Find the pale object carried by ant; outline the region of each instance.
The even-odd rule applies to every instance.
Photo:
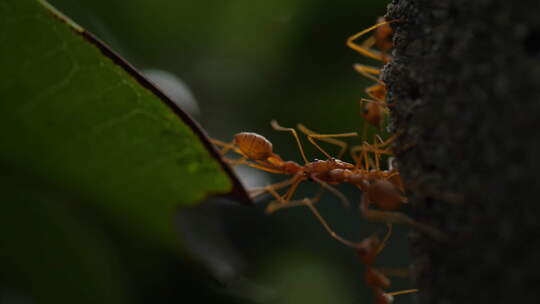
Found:
[[[391,56],[386,53],[393,47],[392,40],[393,30],[389,24],[400,21],[398,20],[385,21],[383,17],[379,17],[376,24],[352,36],[347,39],[347,46],[367,57],[387,63],[391,60]],[[365,77],[377,83],[366,88],[365,92],[371,99],[362,98],[360,102],[362,106],[362,115],[365,121],[379,128],[384,114],[388,112],[388,106],[386,102],[386,85],[379,79],[381,71],[380,68],[359,64],[354,65],[355,70]],[[374,31],[373,35],[367,39],[360,45],[354,41],[372,31]],[[380,51],[375,50],[371,48],[374,44]]]
[[[266,193],[271,194],[276,200],[270,203],[267,208],[267,212],[272,212],[281,208],[303,205],[308,206],[332,237],[346,245],[356,248],[357,244],[341,237],[335,233],[313,205],[320,199],[320,192],[316,197],[299,200],[291,200],[299,184],[306,180],[314,181],[337,196],[345,205],[349,205],[348,199],[340,192],[330,185],[350,183],[360,188],[363,192],[360,207],[361,215],[370,220],[389,223],[408,224],[429,233],[432,229],[413,220],[404,214],[391,211],[398,209],[402,203],[406,202],[398,172],[394,170],[387,171],[379,170],[378,165],[379,154],[390,152],[380,149],[395,137],[383,143],[374,145],[365,144],[360,149],[356,148],[355,151],[361,151],[367,167],[363,168],[358,155],[354,155],[357,165],[351,164],[332,157],[316,143],[315,139],[337,145],[342,147],[337,157],[341,157],[347,148],[347,143],[334,138],[356,136],[356,132],[336,134],[318,134],[299,124],[299,129],[307,135],[308,140],[326,156],[327,160],[308,161],[295,129],[282,127],[275,120],[270,123],[275,130],[291,132],[295,139],[304,162],[304,166],[292,161],[283,161],[280,156],[274,153],[272,145],[267,139],[257,133],[245,132],[236,134],[232,143],[227,143],[217,140],[212,140],[214,144],[223,147],[222,154],[232,150],[241,155],[240,159],[227,161],[232,165],[242,164],[272,173],[292,175],[291,179],[275,184],[250,190],[253,197]],[[375,170],[369,170],[368,152],[372,152],[377,154]],[[288,186],[289,188],[284,195],[280,195],[277,191]],[[369,208],[371,203],[383,210],[373,210]]]

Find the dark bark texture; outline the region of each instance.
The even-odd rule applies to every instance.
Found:
[[[415,267],[420,303],[537,303],[540,299],[540,185],[539,181],[540,128],[540,1],[462,0],[394,0],[388,7],[387,19],[401,19],[394,26],[394,60],[384,68],[383,79],[389,89],[389,102],[393,103],[392,115],[394,131],[402,131],[395,149],[401,172],[407,185],[417,220],[438,228],[446,234],[448,240],[436,240],[418,233],[414,238]]]

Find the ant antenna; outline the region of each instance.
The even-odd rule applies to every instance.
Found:
[[[407,294],[414,293],[420,291],[417,289],[410,289],[406,290],[399,291],[387,293],[385,294],[392,296]]]

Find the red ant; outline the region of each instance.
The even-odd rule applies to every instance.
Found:
[[[237,160],[228,160],[233,165],[243,164],[269,172],[294,176],[282,182],[250,191],[253,197],[269,192],[276,200],[270,203],[266,209],[269,214],[281,208],[303,205],[308,206],[331,236],[346,245],[356,248],[357,244],[341,237],[335,233],[313,205],[320,199],[321,193],[314,197],[295,201],[291,200],[299,184],[306,180],[314,181],[340,198],[345,205],[349,204],[348,199],[340,192],[330,185],[345,183],[353,184],[361,189],[363,193],[360,205],[360,210],[363,217],[371,220],[392,223],[408,224],[427,232],[432,232],[432,228],[423,225],[401,213],[392,211],[397,209],[408,200],[403,195],[403,186],[397,170],[390,170],[384,171],[379,169],[379,155],[391,152],[379,149],[395,139],[397,135],[383,143],[372,145],[364,143],[363,147],[353,149],[362,152],[366,166],[360,169],[361,163],[357,155],[353,155],[357,161],[356,165],[351,164],[332,157],[316,143],[316,139],[341,146],[340,158],[348,147],[346,143],[334,138],[341,137],[357,136],[356,132],[336,134],[318,134],[299,124],[299,129],[307,135],[308,140],[322,152],[328,159],[322,160],[308,161],[295,129],[282,127],[275,120],[270,123],[275,130],[291,132],[297,143],[301,155],[304,161],[304,166],[292,161],[283,161],[280,156],[274,153],[272,145],[266,138],[255,133],[244,132],[236,134],[232,143],[227,143],[216,140],[212,140],[216,145],[224,147],[222,155],[231,149],[243,156]],[[376,153],[376,167],[373,171],[369,169],[368,151]],[[288,190],[282,197],[276,190],[289,186]],[[374,204],[384,211],[370,209],[368,204]]]
[[[419,289],[412,289],[388,293],[383,290],[386,289],[390,286],[390,280],[380,271],[373,266],[376,258],[384,248],[386,243],[390,236],[392,226],[388,225],[389,229],[382,243],[376,235],[372,235],[361,242],[357,245],[357,252],[360,260],[366,267],[365,279],[368,286],[372,288],[374,292],[375,300],[375,304],[388,304],[393,303],[393,297],[397,295],[407,294],[417,292]]]
[[[356,51],[370,58],[381,61],[388,64],[392,57],[386,53],[393,45],[392,40],[393,30],[389,24],[400,20],[385,21],[383,17],[379,17],[376,24],[352,36],[347,39],[347,46]],[[388,106],[386,103],[386,86],[379,78],[381,69],[370,66],[359,64],[354,65],[355,70],[365,77],[377,83],[366,88],[365,92],[371,99],[362,98],[360,101],[363,106],[362,115],[365,121],[377,127],[380,127],[384,113],[388,112]],[[357,39],[374,30],[374,34],[359,45],[353,42]],[[375,50],[371,48],[374,44],[380,51]]]
[[[286,204],[290,201],[300,183],[306,180],[314,181],[333,193],[341,199],[345,205],[349,204],[347,198],[333,187],[329,185],[328,176],[328,172],[333,169],[353,169],[354,165],[332,157],[315,142],[314,138],[341,146],[339,157],[347,150],[347,143],[334,139],[336,137],[344,137],[357,136],[356,132],[326,135],[311,133],[307,135],[309,140],[327,156],[328,160],[316,160],[312,162],[308,161],[295,129],[281,127],[275,120],[270,123],[275,130],[291,132],[297,142],[300,153],[304,161],[304,166],[292,161],[283,161],[280,156],[274,153],[271,142],[259,134],[248,132],[242,132],[235,135],[232,143],[227,143],[216,140],[212,140],[214,144],[225,148],[220,152],[223,154],[229,150],[233,150],[244,157],[236,160],[229,160],[230,164],[235,165],[242,164],[268,172],[289,175],[293,175],[292,178],[283,182],[261,188],[253,189],[249,192],[255,197],[266,192],[274,196],[279,203]],[[288,186],[291,186],[285,195],[281,196],[275,191]],[[270,204],[266,212],[273,212],[275,207],[274,205]],[[308,132],[307,128],[303,127],[302,130]]]

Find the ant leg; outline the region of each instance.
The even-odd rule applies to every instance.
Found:
[[[345,245],[354,248],[358,248],[358,243],[355,243],[344,238],[337,234],[330,226],[327,222],[313,205],[313,201],[307,198],[303,200],[302,199],[302,204],[307,206],[316,217],[330,235],[333,238]]]
[[[269,185],[262,187],[254,187],[250,189],[248,189],[248,193],[249,193],[251,198],[253,199],[270,191],[269,189],[276,190],[286,187],[292,184],[296,180],[296,176],[295,176],[284,181]]]
[[[400,291],[385,293],[388,295],[393,296],[406,294],[415,293],[419,291],[418,289],[407,289],[409,290],[404,290]]]
[[[395,150],[396,149],[387,147],[393,142],[402,134],[403,134],[403,131],[398,131],[390,137],[384,141],[381,139],[379,135],[376,135],[376,140],[380,140],[380,143],[376,144],[370,144],[368,149],[372,152],[378,151],[378,153],[393,156]],[[397,151],[405,151],[415,145],[413,144],[408,144],[406,145],[398,148]],[[387,148],[382,148],[385,147]]]
[[[348,38],[346,43],[348,47],[370,58],[384,62],[389,62],[390,56],[385,54],[355,43],[353,42],[357,39],[375,29],[381,26],[395,22],[400,20],[396,19],[397,20],[386,21],[376,24]]]
[[[280,209],[288,208],[292,207],[301,206],[305,206],[304,200],[295,200],[293,201],[289,201],[282,203],[278,202],[280,201],[275,201],[271,202],[267,208],[266,212],[268,213],[272,213]],[[320,189],[318,194],[313,198],[311,198],[312,203],[318,202],[323,192],[323,189]]]
[[[377,148],[378,148],[387,146],[396,140],[404,131],[402,130],[397,132],[390,137],[384,141],[381,139],[380,138],[381,144],[379,144],[373,145]]]
[[[363,31],[352,36],[347,39],[347,46],[356,51],[369,58],[371,58],[380,61],[384,63],[388,63],[391,59],[391,56],[387,54],[362,45],[359,45],[353,42],[355,40],[366,33]]]
[[[228,164],[232,167],[234,167],[241,164],[246,164],[246,166],[248,162],[247,157],[243,156],[241,158],[237,159],[225,159]]]
[[[377,250],[376,255],[379,255],[382,250],[386,247],[386,243],[387,243],[392,233],[392,230],[393,226],[391,223],[387,223],[388,230],[379,247]]]
[[[267,188],[267,191],[277,199],[269,204],[266,209],[266,213],[270,214],[275,211],[284,207],[287,207],[290,203],[290,197],[295,193],[298,186],[303,180],[302,177],[297,175],[298,176],[293,177],[291,183],[292,184],[288,191],[281,197],[273,188]],[[276,202],[279,205],[276,208]]]
[[[270,188],[266,189],[268,193],[270,193],[276,200],[269,203],[265,209],[265,213],[270,214],[276,211],[281,208],[287,204],[287,202],[283,200],[283,199],[273,188]]]
[[[341,148],[337,158],[340,159],[343,155],[347,148],[347,143],[343,141],[335,139],[335,137],[342,137],[359,136],[356,132],[345,133],[335,134],[319,134],[315,132],[310,130],[301,124],[296,125],[300,131],[307,135],[309,141],[323,153],[329,159],[334,157],[331,156],[315,142],[313,138],[332,144],[339,146]]]
[[[361,142],[364,142],[367,138],[367,134],[368,124],[367,120],[363,119],[363,130],[362,135]],[[362,108],[361,111],[362,113]]]
[[[363,161],[364,163],[364,167],[360,169],[367,170],[369,170],[371,162],[370,158],[368,161],[367,155],[364,148],[363,149],[363,145],[356,145],[358,146],[353,146],[350,150],[351,157],[355,160],[356,165],[355,168],[360,168],[362,164]]]
[[[375,149],[374,154],[375,152],[375,156],[376,170],[379,171],[380,169],[380,160],[381,154],[379,150],[377,149]],[[383,142],[381,137],[377,134],[375,137],[375,141],[379,140],[381,143]],[[366,143],[367,146],[371,146],[370,145]]]
[[[325,139],[336,137],[347,137],[358,136],[358,132],[348,132],[350,133],[332,134],[318,134],[308,135],[307,137],[310,142],[316,147],[329,159],[334,158],[329,154],[321,147],[316,143],[314,139],[318,139],[322,141]],[[339,155],[341,156],[345,151],[347,145],[345,144],[340,151]]]
[[[367,149],[366,150],[365,145],[357,145],[352,147],[351,146],[350,153],[351,157],[355,160],[356,166],[355,168],[359,168],[364,170],[368,170],[373,167],[375,166],[372,159],[368,157],[367,151],[373,152],[372,151],[371,149]],[[362,164],[363,161],[364,163],[364,168],[361,168]]]
[[[245,165],[251,167],[268,172],[272,173],[283,174],[283,171],[275,168],[273,168],[267,165],[262,165],[251,162],[250,162],[246,156],[242,156],[241,158],[237,159],[228,159],[230,158],[223,157],[223,161],[232,167],[235,167],[239,165]]]
[[[346,207],[350,206],[350,203],[348,199],[339,191],[327,183],[314,176],[312,176],[311,179],[319,184],[325,189],[331,192],[339,198],[342,202],[345,208]]]
[[[343,141],[332,138],[320,138],[321,141],[336,145],[340,147],[340,151],[337,158],[340,159],[347,148],[347,143]],[[317,135],[317,133],[309,129],[302,124],[298,123],[300,124],[297,124],[297,128],[303,133],[308,136],[311,135]]]
[[[285,202],[290,201],[290,200],[296,191],[298,187],[298,185],[304,180],[300,177],[298,177],[296,181],[292,184],[288,191],[284,194]]]
[[[376,68],[371,66],[360,64],[354,64],[353,67],[358,73],[365,77],[378,83],[379,84],[384,85],[384,84],[379,78],[374,76],[375,75],[380,75],[381,71],[379,68]]]
[[[367,38],[362,42],[361,46],[365,48],[370,48],[376,44],[376,40],[374,36],[373,35]]]
[[[290,198],[294,195],[298,186],[303,180],[302,176],[298,175],[294,177],[293,176],[291,183],[291,185],[288,191],[282,196],[281,196],[276,192],[274,188],[268,188],[267,186],[266,190],[276,198],[276,201],[271,202],[268,206],[266,210],[267,213],[270,213],[280,208],[278,208],[273,207],[273,206],[276,202],[282,205],[288,204],[290,202]]]
[[[362,161],[363,156],[365,163],[365,170],[369,170],[370,167],[374,167],[379,168],[380,157],[381,154],[389,155],[393,155],[393,153],[387,150],[383,150],[376,148],[372,145],[365,142],[361,145],[353,146],[350,150],[351,155],[357,164],[358,169]],[[367,152],[371,152],[376,154],[377,159],[375,164],[368,156]],[[362,156],[358,156],[361,152]]]
[[[387,108],[388,110],[387,105],[384,101],[378,100],[374,100],[363,98],[361,98],[359,102],[361,103],[365,102],[368,103],[372,103],[377,104],[381,106],[385,109],[386,112]]]
[[[210,142],[215,145],[223,148],[219,151],[221,155],[225,155],[229,150],[232,150],[239,154],[242,154],[238,148],[231,143],[227,143],[216,139],[210,138]]]
[[[364,141],[364,146],[367,152],[368,151],[373,152],[375,155],[375,169],[378,171],[380,171],[380,162],[381,154],[387,154],[392,155],[392,153],[388,151],[384,150],[380,150],[365,142]],[[376,137],[380,138],[377,134]]]
[[[268,167],[264,165],[262,165],[247,161],[247,159],[243,158],[240,159],[235,161],[234,166],[239,165],[241,164],[258,169],[271,173],[282,174],[284,174],[285,173],[281,170],[276,168],[270,167]]]
[[[358,148],[361,146],[352,146],[350,150],[350,155],[353,160],[354,160],[355,164],[355,169],[360,169],[362,161],[362,157],[357,154]]]
[[[366,150],[363,148],[364,146],[363,144],[362,147],[361,151],[365,161],[365,168],[366,170],[370,170],[370,164],[371,158],[370,160]]]
[[[363,193],[360,205],[360,209],[362,216],[368,220],[376,222],[381,222],[393,224],[405,224],[410,226],[432,237],[437,240],[446,240],[446,235],[445,235],[437,229],[424,224],[420,223],[416,221],[404,214],[399,212],[385,211],[375,210],[368,208],[369,201],[368,201],[366,193]]]
[[[300,201],[290,201],[283,204],[278,201],[274,201],[270,203],[267,207],[265,211],[267,214],[271,214],[281,209],[289,208],[294,207],[301,206],[305,206],[305,204],[303,200],[298,200]]]
[[[370,97],[377,101],[384,103],[385,108],[389,107],[389,106],[386,102],[386,96],[387,92],[386,88],[384,84],[377,83],[377,84],[372,85],[365,89],[366,94]]]
[[[363,145],[360,146],[360,145],[353,147],[357,150],[355,151],[363,151],[381,154],[392,156],[393,156],[393,152],[390,151],[386,149],[379,149],[375,147],[371,144],[369,144],[366,142],[364,142]]]
[[[308,161],[305,154],[298,136],[295,129],[291,128],[286,128],[279,125],[276,120],[272,120],[271,123],[271,125],[275,130],[280,131],[288,131],[292,133],[295,138],[296,141],[300,151],[302,157],[306,165],[308,162]]]

